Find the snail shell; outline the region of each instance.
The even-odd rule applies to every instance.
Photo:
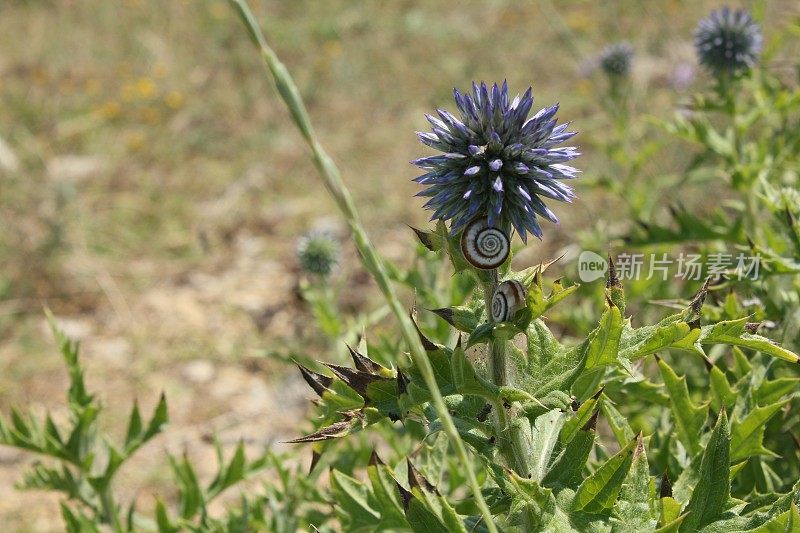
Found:
[[[493,322],[506,322],[511,320],[515,313],[526,306],[526,291],[524,287],[520,282],[513,280],[509,280],[500,284],[494,292],[491,303],[491,317]]]
[[[462,252],[467,261],[476,268],[486,270],[494,269],[503,264],[510,254],[510,239],[501,229],[494,227],[489,227],[486,219],[479,218],[469,223],[463,231],[460,243]]]

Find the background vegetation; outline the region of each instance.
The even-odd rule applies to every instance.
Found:
[[[318,182],[303,146],[227,4],[221,1],[10,1],[0,6],[0,397],[3,413],[12,405],[58,410],[66,380],[41,310],[46,302],[61,327],[82,343],[88,382],[112,413],[128,413],[131,397],[140,397],[144,413],[150,413],[163,389],[170,400],[171,429],[148,445],[121,474],[123,491],[174,498],[164,481],[162,448],[187,453],[202,466],[213,454],[212,431],[230,448],[242,437],[249,447],[285,449],[278,441],[296,437],[308,396],[295,373],[266,355],[296,351],[317,359],[331,358],[328,344],[298,294],[301,283],[294,252],[297,235],[316,227],[346,236]],[[587,185],[577,182],[580,208],[558,209],[564,223],[515,259],[517,269],[556,255],[566,244],[582,240],[602,249],[632,221],[616,215],[629,199],[625,191],[604,193],[589,184],[615,173],[605,149],[612,132],[604,78],[591,68],[596,54],[606,43],[624,38],[635,45],[631,113],[666,118],[687,101],[693,83],[707,83],[696,67],[690,38],[693,27],[714,2],[470,2],[454,7],[423,2],[265,1],[253,5],[270,40],[296,78],[324,144],[336,159],[361,208],[369,233],[387,255],[402,262],[410,247],[403,224],[424,224],[408,161],[421,152],[412,131],[426,129],[423,113],[448,103],[453,86],[465,87],[472,79],[507,79],[515,90],[533,84],[539,106],[561,101],[563,118],[576,123]],[[0,517],[14,529],[60,530],[56,499],[37,493],[17,493],[12,486],[29,458],[4,448],[1,456]],[[376,290],[356,261],[354,250],[345,245],[341,270],[337,274],[343,308],[354,315],[374,308]],[[675,143],[642,163],[637,183],[685,167],[688,148]],[[791,1],[760,3],[767,41],[800,15]],[[631,132],[631,149],[645,154],[654,133],[646,126]],[[682,198],[697,213],[711,208],[706,196]],[[127,416],[105,418],[113,435],[123,435]],[[794,77],[793,64],[776,58],[775,75]],[[781,48],[780,56],[791,57],[792,45]],[[141,505],[155,505],[143,495]]]

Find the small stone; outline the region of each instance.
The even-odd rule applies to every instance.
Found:
[[[207,360],[196,360],[188,363],[184,366],[182,373],[184,378],[194,383],[202,384],[210,381],[214,378],[216,371],[213,363]]]

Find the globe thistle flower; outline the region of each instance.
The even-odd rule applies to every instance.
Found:
[[[543,198],[569,202],[575,197],[572,188],[562,182],[576,177],[580,170],[566,164],[580,155],[575,147],[556,147],[576,134],[567,130],[568,123],[558,125],[555,117],[559,104],[541,110],[528,119],[533,102],[532,88],[510,101],[506,82],[500,87],[495,83],[490,89],[483,81],[479,86],[473,82],[472,92],[463,94],[454,88],[454,97],[459,117],[438,108],[438,117],[425,115],[432,126],[432,132],[417,132],[421,142],[443,153],[411,161],[426,172],[413,180],[427,187],[416,196],[430,197],[424,208],[435,211],[430,219],[450,221],[451,233],[455,234],[476,217],[487,217],[489,227],[514,228],[526,242],[528,231],[540,239],[542,234],[538,216],[557,223],[557,217],[545,204]]]
[[[323,277],[327,277],[331,272],[338,262],[339,254],[339,245],[333,236],[326,232],[311,232],[300,238],[297,247],[297,255],[301,268],[307,272]]]
[[[612,78],[623,78],[629,76],[634,51],[632,45],[626,41],[609,45],[602,50],[599,57],[599,63],[601,68],[605,74]]]
[[[708,18],[701,20],[695,32],[695,45],[700,63],[717,75],[726,74],[733,74],[749,70],[756,62],[761,51],[763,39],[760,27],[752,18],[749,12],[745,10],[732,10],[726,6],[719,10],[712,11]]]

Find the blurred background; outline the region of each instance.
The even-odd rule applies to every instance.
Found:
[[[42,310],[47,305],[68,334],[81,342],[89,385],[104,398],[111,432],[120,433],[133,397],[149,412],[163,389],[170,402],[171,427],[150,448],[184,449],[194,457],[212,456],[211,432],[228,444],[242,437],[255,446],[296,437],[308,396],[295,371],[269,354],[299,353],[324,360],[327,347],[298,291],[301,277],[295,251],[300,234],[322,228],[342,239],[342,263],[336,273],[341,308],[352,314],[368,311],[376,300],[376,289],[362,268],[301,141],[242,27],[225,0],[1,0],[0,5],[0,410],[21,404],[59,411],[66,379]],[[428,128],[423,113],[449,107],[453,86],[466,89],[472,80],[507,81],[513,93],[533,85],[537,109],[560,101],[559,119],[574,122],[585,180],[575,183],[580,199],[575,207],[555,206],[563,224],[545,227],[545,240],[530,247],[517,259],[522,264],[548,259],[569,244],[592,238],[600,249],[606,231],[629,222],[613,219],[620,199],[589,186],[610,168],[601,151],[612,120],[603,104],[608,82],[596,68],[598,52],[612,42],[626,40],[636,49],[631,78],[632,111],[642,118],[671,116],[705,75],[698,71],[690,37],[698,20],[721,3],[702,0],[526,2],[506,0],[450,3],[421,1],[251,0],[269,40],[297,80],[319,134],[351,188],[370,234],[386,255],[402,264],[414,244],[406,224],[426,226],[410,160],[428,153],[413,133]],[[13,490],[27,456],[0,448],[0,522],[5,530],[40,531],[60,529],[56,498]],[[144,451],[122,475],[129,494],[156,492],[165,498],[163,454]],[[792,0],[757,2],[766,37],[800,12]],[[641,180],[685,166],[688,156],[678,150],[643,165]]]

